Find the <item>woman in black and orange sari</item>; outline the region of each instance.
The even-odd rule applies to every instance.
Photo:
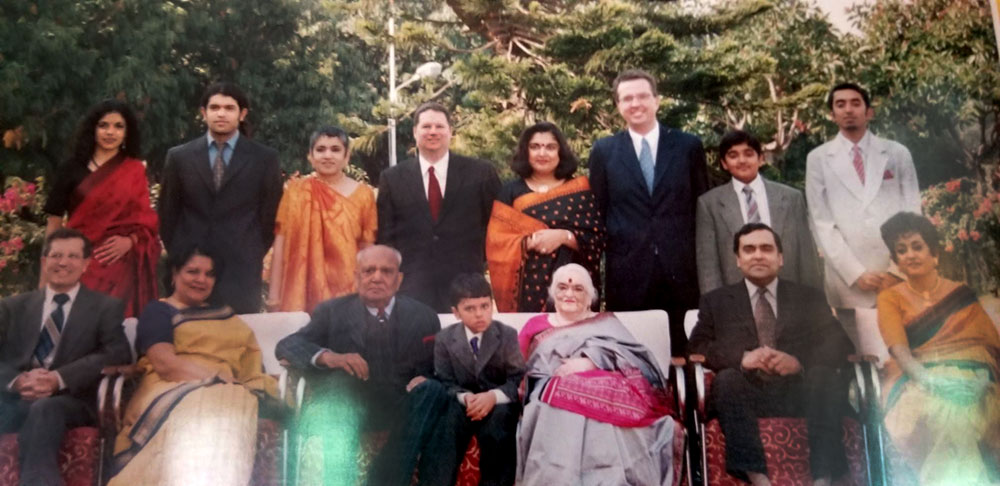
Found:
[[[521,136],[510,168],[521,177],[504,185],[494,204],[487,231],[486,254],[497,305],[500,312],[545,312],[551,276],[555,269],[568,263],[577,263],[586,268],[595,282],[600,282],[599,268],[601,252],[605,245],[603,228],[587,178],[583,176],[573,178],[578,162],[561,131],[553,123],[541,122],[526,129]]]
[[[140,139],[136,115],[126,103],[111,99],[93,106],[78,127],[70,160],[61,166],[54,180],[44,210],[48,215],[46,235],[62,226],[67,214],[66,226],[81,231],[95,247],[93,258],[82,278],[82,283],[91,289],[120,298],[125,302],[125,317],[138,316],[145,305],[157,297],[156,266],[161,250],[158,235],[158,217],[151,207],[145,168],[140,158]]]
[[[952,485],[997,484],[1000,479],[1000,338],[995,325],[979,302],[974,291],[965,285],[940,277],[937,268],[941,247],[936,228],[927,218],[913,213],[898,213],[883,224],[881,233],[893,259],[907,280],[883,291],[878,297],[879,328],[892,357],[884,366],[882,381],[885,427],[902,461],[893,461],[892,478],[894,484]]]

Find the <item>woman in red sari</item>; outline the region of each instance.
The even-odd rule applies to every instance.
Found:
[[[600,256],[605,244],[603,226],[586,176],[573,177],[579,164],[561,131],[553,123],[541,122],[523,130],[510,168],[521,177],[502,186],[494,205],[487,231],[486,254],[498,309],[502,312],[540,312],[546,310],[547,292],[553,271],[560,266],[570,263],[577,263],[585,267],[594,281],[599,281]]]
[[[144,163],[140,159],[140,137],[136,115],[126,103],[111,99],[103,101],[91,108],[77,129],[73,151],[69,160],[60,167],[52,184],[44,210],[48,215],[46,235],[64,225],[81,231],[95,247],[93,258],[82,278],[82,283],[91,289],[120,298],[124,301],[126,317],[137,316],[148,302],[157,298],[156,267],[161,251],[158,234],[158,216],[151,206]]]

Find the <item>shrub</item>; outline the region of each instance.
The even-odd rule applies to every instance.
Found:
[[[996,293],[1000,287],[1000,194],[967,178],[959,178],[929,187],[924,192],[922,200],[923,212],[935,225],[941,234],[943,251],[940,260],[940,271],[946,277],[965,282],[981,294]]]

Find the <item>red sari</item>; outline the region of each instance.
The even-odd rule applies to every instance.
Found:
[[[118,260],[106,265],[93,258],[80,281],[89,288],[124,300],[126,317],[138,316],[145,305],[157,297],[156,267],[161,251],[158,233],[158,216],[151,206],[145,168],[142,162],[119,154],[83,179],[76,187],[70,198],[68,227],[81,231],[97,249],[111,236],[124,236],[132,239],[133,247]]]

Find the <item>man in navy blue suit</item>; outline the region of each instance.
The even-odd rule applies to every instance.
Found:
[[[589,161],[591,186],[606,224],[608,239],[606,258],[606,306],[611,311],[665,309],[673,324],[671,338],[673,355],[682,355],[686,342],[682,324],[685,310],[696,308],[699,300],[695,247],[695,212],[697,198],[708,189],[706,159],[701,141],[695,136],[659,123],[656,117],[660,102],[655,79],[643,70],[626,70],[617,77],[613,85],[614,98],[619,112],[627,123],[628,129],[597,141],[591,151]]]

